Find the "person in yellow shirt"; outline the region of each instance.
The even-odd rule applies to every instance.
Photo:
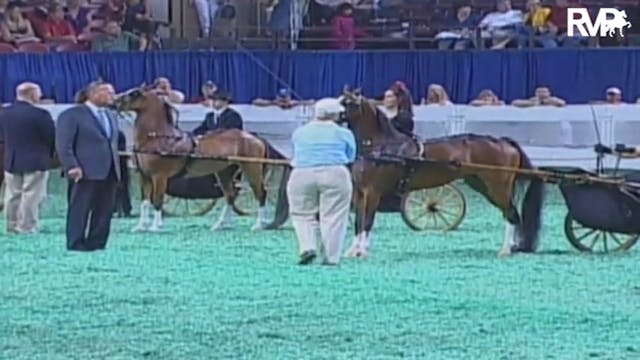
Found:
[[[528,45],[532,45],[547,48],[554,48],[558,46],[555,36],[557,30],[554,25],[550,22],[551,12],[550,8],[541,6],[540,0],[527,0],[527,12],[524,17],[524,26],[519,37],[519,47],[525,47]],[[533,44],[530,43],[532,40]]]

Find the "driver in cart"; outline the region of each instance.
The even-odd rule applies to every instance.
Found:
[[[201,124],[192,133],[199,136],[211,131],[218,130],[236,129],[243,130],[243,120],[240,114],[235,110],[229,107],[232,100],[231,96],[228,92],[218,89],[213,94],[211,97],[212,103],[212,111],[206,114],[205,118]]]

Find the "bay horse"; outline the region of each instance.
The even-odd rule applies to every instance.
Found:
[[[533,252],[537,249],[539,232],[541,225],[541,213],[544,197],[544,182],[539,178],[526,177],[514,172],[500,171],[464,165],[472,163],[519,169],[534,169],[531,160],[513,139],[471,134],[455,135],[432,139],[423,143],[397,131],[380,109],[357,90],[352,91],[345,87],[341,100],[345,110],[345,119],[358,141],[359,155],[352,168],[354,182],[355,232],[354,242],[346,256],[367,257],[370,246],[370,234],[381,197],[396,191],[404,192],[437,187],[461,178],[474,190],[479,193],[501,212],[506,221],[504,242],[498,255],[505,256],[517,252]],[[521,217],[515,205],[525,182],[530,183],[522,199]],[[429,161],[412,160],[410,159],[424,159]]]
[[[210,132],[197,137],[178,128],[173,120],[178,111],[147,87],[142,86],[125,92],[117,97],[114,106],[120,112],[131,111],[136,113],[134,124],[134,160],[141,174],[143,198],[140,213],[140,221],[133,231],[158,231],[163,226],[162,208],[168,180],[174,176],[195,177],[215,175],[226,199],[226,203],[218,221],[212,226],[212,230],[220,230],[229,228],[237,191],[234,181],[238,167],[246,179],[259,205],[256,222],[252,230],[267,228],[266,215],[265,164],[257,162],[229,162],[226,157],[267,158],[279,158],[280,154],[259,138],[247,132],[235,129]],[[153,221],[149,223],[151,206],[153,206]]]

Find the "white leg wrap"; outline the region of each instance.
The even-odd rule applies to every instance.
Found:
[[[219,218],[215,225],[212,228],[212,230],[221,230],[228,229],[231,227],[232,219],[232,213],[233,211],[230,205],[226,204],[225,205],[222,210]]]
[[[133,232],[146,231],[151,224],[149,211],[151,206],[150,200],[143,200],[140,205],[140,212],[138,224],[133,228]]]

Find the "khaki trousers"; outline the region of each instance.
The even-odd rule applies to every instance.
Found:
[[[47,171],[37,171],[35,172],[20,174],[12,174],[5,171],[5,192],[4,205],[6,221],[6,231],[10,233],[34,233],[39,231],[39,209],[46,196],[48,173]]]
[[[319,230],[324,251],[325,259],[328,263],[335,264],[339,263],[343,244],[346,235],[353,188],[350,172],[345,166],[327,166],[323,167],[303,168],[293,169],[287,187],[287,192],[291,218],[298,239],[300,253],[311,250],[317,251],[317,235]],[[319,223],[316,217],[319,212]]]

